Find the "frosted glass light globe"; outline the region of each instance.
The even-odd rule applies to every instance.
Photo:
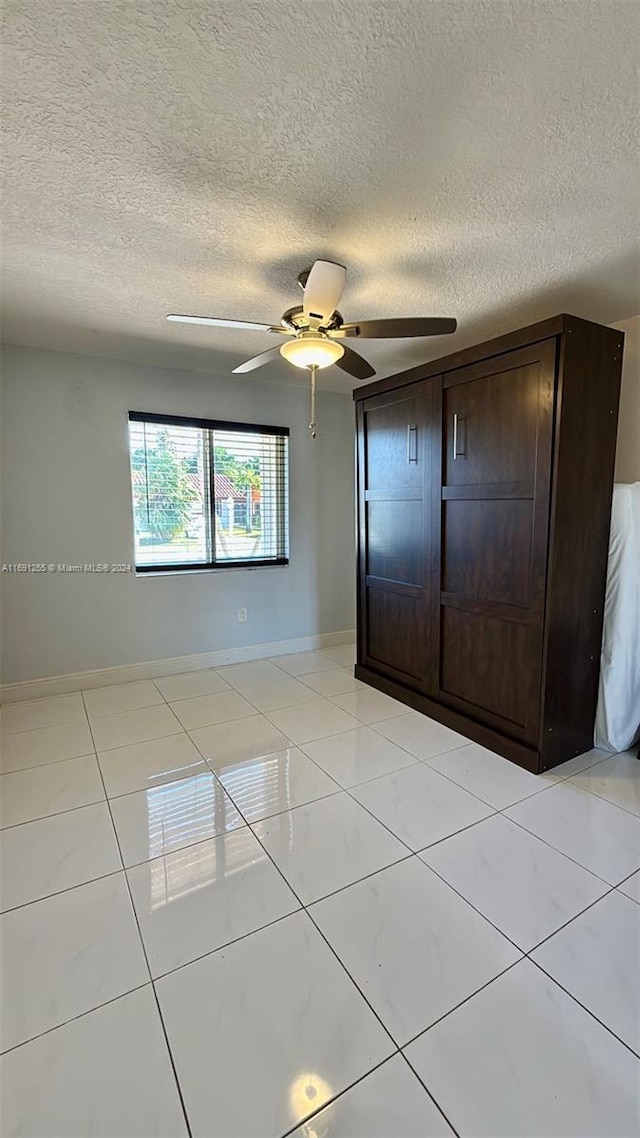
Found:
[[[340,343],[319,334],[312,332],[308,333],[302,333],[295,339],[285,342],[280,348],[281,355],[289,362],[300,368],[309,368],[313,366],[324,368],[338,361],[344,354],[344,348]]]

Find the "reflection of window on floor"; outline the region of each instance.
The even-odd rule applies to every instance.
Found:
[[[250,817],[262,817],[292,808],[291,774],[292,764],[291,751],[287,751],[268,756],[264,756],[243,764],[225,775],[225,785],[241,812]]]
[[[234,830],[217,840],[205,840],[213,833],[225,835],[229,812],[238,820],[233,808],[211,776],[203,775],[153,788],[147,791],[148,844],[151,863],[150,869],[151,907],[158,908],[224,877],[228,877],[266,858],[247,827]]]
[[[225,830],[225,799],[210,774],[204,774],[161,785],[147,790],[147,816],[149,860],[178,848],[200,840],[215,832]]]

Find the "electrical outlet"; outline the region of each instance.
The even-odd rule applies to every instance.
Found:
[[[237,608],[237,619],[238,623],[242,623],[246,622],[248,618],[247,613],[247,608]]]

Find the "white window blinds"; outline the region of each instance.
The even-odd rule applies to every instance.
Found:
[[[288,429],[129,412],[129,429],[136,568],[139,572],[183,569],[288,564]]]

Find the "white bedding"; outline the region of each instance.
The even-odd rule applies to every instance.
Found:
[[[617,753],[629,749],[640,737],[640,481],[632,484],[618,484],[614,487],[610,536],[599,691],[595,728],[595,746]]]

